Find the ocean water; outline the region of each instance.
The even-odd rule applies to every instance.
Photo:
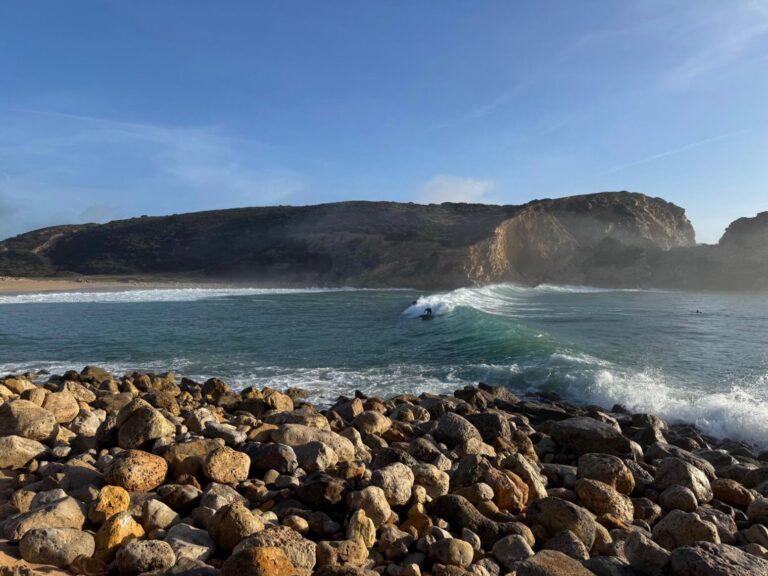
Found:
[[[174,289],[16,295],[0,295],[0,373],[41,369],[57,372],[96,363],[119,373],[134,369],[154,371],[172,370],[198,380],[217,375],[235,386],[304,387],[316,402],[329,402],[356,389],[385,396],[402,392],[449,391],[477,381],[506,386],[518,392],[553,391],[572,401],[609,406],[620,402],[632,410],[652,412],[673,421],[693,422],[710,434],[768,444],[768,295],[609,290],[576,287],[495,285],[430,294],[407,290],[358,290]],[[436,314],[428,322],[418,317],[429,306]]]

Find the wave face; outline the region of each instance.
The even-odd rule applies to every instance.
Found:
[[[425,295],[407,290],[351,290],[189,289],[64,293],[0,297],[0,311],[5,320],[0,327],[0,373],[39,368],[57,372],[87,364],[101,364],[119,374],[134,369],[163,371],[171,369],[193,378],[222,377],[236,386],[295,386],[308,389],[316,402],[329,402],[356,389],[384,396],[405,392],[449,392],[468,383],[482,382],[507,386],[517,392],[553,391],[572,401],[609,407],[618,402],[633,411],[654,413],[673,421],[694,422],[706,433],[768,445],[768,302],[758,296],[627,290],[610,290],[573,286],[545,286],[525,288],[508,284]],[[428,306],[435,315],[427,322],[418,318]]]

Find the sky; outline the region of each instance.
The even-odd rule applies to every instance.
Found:
[[[300,205],[356,199],[430,203],[447,201],[519,204],[533,199],[615,190],[630,190],[664,198],[685,208],[701,242],[716,242],[730,221],[768,209],[768,0],[483,0],[211,1],[189,0],[3,0],[0,4],[0,238],[44,226],[242,206],[285,204]]]

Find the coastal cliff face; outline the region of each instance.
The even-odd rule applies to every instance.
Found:
[[[347,202],[313,206],[248,208],[130,219],[99,225],[58,226],[31,232],[0,242],[0,274],[12,276],[93,275],[158,275],[254,282],[270,285],[454,287],[507,281],[531,284],[546,282],[625,286],[674,286],[683,283],[685,272],[712,265],[728,251],[744,254],[764,250],[768,216],[734,223],[714,252],[695,246],[694,231],[682,208],[661,199],[624,191],[533,201],[523,206],[497,206],[473,204],[418,205],[387,202]],[[744,284],[754,284],[753,279],[744,277]],[[700,272],[694,277],[706,281]]]

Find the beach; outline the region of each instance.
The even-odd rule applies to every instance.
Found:
[[[464,387],[451,394],[399,394],[387,399],[355,392],[320,410],[306,401],[306,391],[249,388],[237,391],[220,378],[197,382],[171,373],[114,375],[96,366],[59,374],[19,374],[5,377],[0,385],[0,467],[3,471],[2,506],[3,560],[16,571],[27,565],[82,574],[117,573],[327,575],[428,574],[605,575],[768,574],[768,455],[750,444],[718,440],[687,424],[670,425],[654,415],[629,413],[625,408],[577,407],[553,396],[519,397],[505,389],[485,385]]]

